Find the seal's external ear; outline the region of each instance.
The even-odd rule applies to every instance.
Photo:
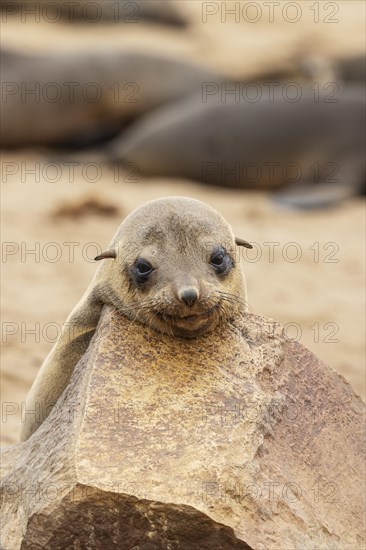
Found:
[[[243,246],[252,250],[253,246],[245,240],[237,237],[235,237],[235,243],[239,246]]]
[[[94,258],[95,261],[99,261],[104,259],[111,258],[115,259],[117,256],[116,250],[112,249],[104,252],[100,255]]]

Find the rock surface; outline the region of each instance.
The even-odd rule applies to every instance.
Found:
[[[287,339],[280,325],[273,321],[249,314],[222,328],[219,335],[214,333],[195,340],[182,340],[160,335],[105,308],[96,334],[87,352],[77,366],[70,384],[45,422],[27,442],[2,452],[2,544],[4,549],[122,548],[127,550],[256,549],[324,549],[341,550],[362,548],[364,540],[364,458],[365,454],[364,405],[346,381],[299,344]]]

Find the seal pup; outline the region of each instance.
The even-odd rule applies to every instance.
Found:
[[[76,142],[87,145],[110,133],[115,135],[126,123],[151,110],[201,89],[204,82],[218,77],[201,66],[173,58],[130,51],[118,52],[104,49],[95,52],[79,53],[65,53],[27,54],[3,48],[0,58],[0,68],[2,76],[2,90],[0,139],[3,147],[13,147],[31,145],[65,145]]]
[[[236,246],[252,247],[247,241],[234,237],[232,230],[223,217],[211,207],[199,201],[185,197],[168,197],[149,202],[132,212],[122,223],[113,238],[107,251],[98,256],[96,260],[103,260],[85,294],[67,319],[61,335],[42,366],[26,400],[26,410],[39,410],[39,417],[28,415],[21,431],[21,441],[28,439],[49,414],[61,394],[67,386],[75,366],[86,350],[95,331],[104,305],[110,305],[134,322],[144,324],[161,333],[182,338],[195,338],[203,335],[248,309],[246,286],[243,272],[237,257]]]
[[[110,159],[133,162],[143,174],[151,176],[184,177],[212,184],[234,187],[261,189],[278,189],[288,184],[291,189],[300,185],[308,191],[313,188],[322,189],[327,203],[355,194],[362,189],[365,181],[365,96],[363,87],[349,87],[340,91],[333,99],[326,95],[315,97],[313,91],[305,88],[297,89],[298,100],[293,101],[285,96],[281,87],[276,89],[272,99],[265,94],[257,102],[239,101],[230,94],[224,103],[219,95],[213,96],[203,103],[202,96],[196,95],[155,111],[138,120],[110,145],[108,153]]]
[[[55,21],[60,19],[64,22],[90,23],[107,22],[134,24],[141,22],[150,22],[180,27],[187,26],[187,21],[177,9],[175,4],[169,0],[116,0],[112,1],[104,0],[78,0],[71,2],[60,0],[53,1],[45,0],[0,0],[0,8],[8,16],[21,14],[33,21],[35,12],[46,20]]]

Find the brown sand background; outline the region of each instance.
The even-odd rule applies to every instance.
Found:
[[[92,184],[93,170],[83,177],[86,162],[99,161],[99,152],[68,155],[35,149],[2,152],[2,165],[12,162],[18,171],[13,177],[2,175],[2,241],[19,247],[19,252],[2,259],[2,392],[3,410],[18,410],[57,334],[56,326],[60,326],[84,292],[96,268],[91,260],[96,250],[89,242],[106,247],[121,218],[145,201],[167,195],[185,195],[203,200],[219,210],[230,222],[237,234],[261,246],[262,256],[256,261],[245,261],[251,309],[256,313],[274,318],[288,327],[288,334],[296,338],[349,380],[358,394],[365,396],[364,360],[365,308],[365,223],[364,200],[356,197],[331,210],[299,213],[279,210],[270,202],[266,194],[214,188],[186,180],[139,179],[131,183],[128,176],[121,173],[117,183],[114,173],[102,163],[100,180]],[[265,15],[255,24],[229,18],[223,23],[219,14],[202,23],[200,0],[181,0],[177,5],[193,19],[191,27],[182,31],[155,25],[76,25],[21,22],[16,18],[2,25],[2,44],[32,51],[69,50],[86,50],[111,47],[122,50],[128,48],[166,53],[201,62],[236,78],[251,77],[262,71],[287,68],[294,54],[311,53],[344,57],[363,52],[365,45],[365,3],[346,0],[330,3],[338,8],[337,23],[324,23],[325,16],[332,17],[332,10],[324,11],[326,2],[320,2],[321,23],[314,23],[314,14],[309,8],[314,2],[300,1],[301,21],[288,24],[279,13],[272,24]],[[65,202],[77,203],[91,196],[116,207],[117,215],[88,215],[54,218],[53,213]],[[20,418],[18,413],[2,417],[2,444],[8,445],[16,441]],[[45,164],[54,161],[63,164],[71,159],[81,163],[75,170],[75,181],[70,182],[68,169],[64,166],[59,181],[52,183],[55,172]],[[286,250],[292,259],[295,249],[286,245],[297,242],[302,256],[296,263],[286,259]],[[34,168],[36,162],[40,180],[24,173],[24,168]],[[58,245],[59,260],[52,262],[56,249],[49,246],[52,242]],[[268,246],[263,243],[277,243],[271,259]],[[37,256],[23,253],[36,247],[40,248]],[[74,242],[74,260],[70,256],[70,242]],[[16,333],[12,336],[6,332],[13,329]],[[26,332],[36,328],[36,335]],[[314,257],[318,246],[319,258]]]

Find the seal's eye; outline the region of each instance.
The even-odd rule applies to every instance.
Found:
[[[210,259],[210,263],[215,269],[218,274],[225,274],[231,269],[233,264],[230,257],[223,248],[219,248],[213,252]]]
[[[146,276],[150,274],[153,270],[152,266],[147,261],[143,260],[139,260],[136,264],[136,271],[138,275]]]
[[[132,280],[137,287],[141,287],[147,282],[150,275],[154,270],[154,269],[148,261],[143,259],[138,259],[130,269],[130,273]]]
[[[225,260],[225,257],[223,253],[221,253],[212,256],[210,261],[213,266],[216,267],[221,267],[223,264]]]

